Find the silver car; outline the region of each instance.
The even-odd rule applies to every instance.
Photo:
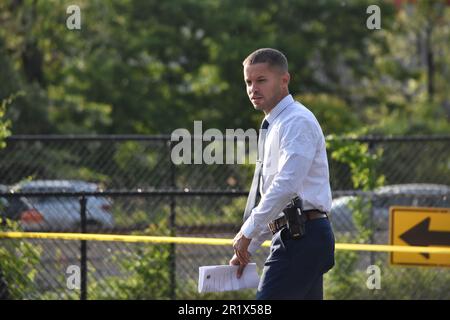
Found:
[[[16,201],[11,201],[13,208],[9,210],[9,215],[14,216],[19,220],[22,228],[26,231],[81,231],[81,226],[80,203],[78,197],[56,196],[32,196],[17,198],[12,198]],[[41,193],[64,192],[94,192],[99,190],[98,184],[75,180],[36,180],[19,183],[13,186],[12,191],[17,192],[30,193],[37,192]],[[86,214],[87,227],[88,231],[102,231],[114,228],[114,221],[111,212],[111,201],[104,197],[92,197],[87,197]],[[21,204],[14,208],[14,202]]]
[[[333,225],[334,230],[340,232],[349,232],[356,231],[354,224],[354,207],[360,199],[359,205],[371,204],[371,212],[373,224],[375,231],[384,231],[388,229],[389,221],[389,207],[394,206],[436,207],[450,208],[450,187],[446,185],[413,183],[415,184],[406,184],[388,185],[375,189],[372,197],[366,196],[344,196],[333,199],[330,219]]]

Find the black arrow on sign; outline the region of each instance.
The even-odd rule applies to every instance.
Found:
[[[431,218],[428,217],[401,235],[400,234],[400,239],[413,246],[450,246],[450,231],[430,231],[429,228]],[[429,259],[429,253],[420,253],[427,259]]]

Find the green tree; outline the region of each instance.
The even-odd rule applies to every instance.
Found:
[[[292,78],[291,91],[295,94],[326,94],[344,101],[351,113],[357,114],[361,106],[353,102],[353,90],[363,77],[370,73],[373,60],[368,53],[367,42],[376,36],[364,27],[365,10],[370,1],[357,0],[336,2],[315,1],[271,1],[262,3],[252,0],[236,2],[227,0],[215,1],[176,0],[163,2],[154,0],[98,1],[78,0],[82,16],[81,30],[75,31],[68,30],[65,25],[65,3],[56,0],[44,1],[25,0],[20,2],[0,4],[1,13],[0,46],[10,61],[8,65],[16,81],[12,82],[16,88],[6,88],[4,97],[21,88],[27,94],[9,110],[8,117],[13,119],[13,133],[81,133],[86,132],[109,133],[165,133],[179,127],[190,127],[194,119],[203,119],[206,128],[257,127],[261,114],[254,112],[246,96],[243,84],[241,63],[244,57],[258,47],[278,47],[289,56]],[[387,27],[393,16],[392,5],[383,3],[383,22]]]
[[[406,2],[398,8],[398,13],[390,28],[382,28],[368,44],[368,51],[374,62],[373,66],[367,76],[354,89],[360,104],[367,106],[362,109],[363,120],[366,125],[359,133],[398,134],[412,134],[449,133],[450,107],[449,84],[447,80],[449,76],[450,36],[450,12],[447,1],[419,1],[412,3]]]
[[[5,115],[6,109],[7,104],[10,104],[14,97],[11,97],[7,99],[3,99],[0,104],[0,149],[4,148],[7,144],[3,140],[11,134],[9,128],[11,124],[11,122],[10,121],[5,119]]]
[[[335,96],[329,94],[325,94],[309,94],[297,95],[296,98],[299,101],[312,111],[317,118],[325,135],[334,135],[347,133],[355,131],[361,125],[349,106],[345,101]]]
[[[8,129],[8,121],[7,123],[4,119],[5,107],[5,103],[2,103],[0,106],[0,148],[4,148],[6,145],[4,141],[4,140],[10,133]]]

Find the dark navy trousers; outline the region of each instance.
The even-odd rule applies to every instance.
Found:
[[[334,252],[335,242],[334,235],[329,220],[325,218],[312,220],[306,222],[306,234],[301,239],[295,240],[289,238],[288,230],[284,229],[276,233],[273,237],[269,255],[265,263],[256,298],[268,300],[271,299],[300,299],[323,300],[323,274],[330,270],[334,265]]]

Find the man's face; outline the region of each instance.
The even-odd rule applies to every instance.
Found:
[[[266,114],[270,112],[281,99],[285,97],[288,93],[289,73],[283,72],[277,68],[271,67],[266,63],[257,63],[251,65],[247,63],[244,67],[244,79],[246,84],[247,94],[255,109],[264,111]]]

